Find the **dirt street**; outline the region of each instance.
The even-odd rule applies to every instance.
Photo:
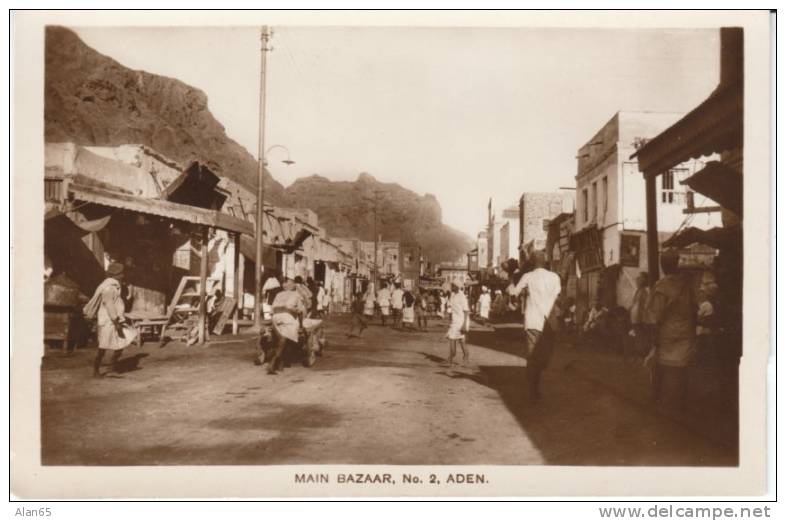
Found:
[[[42,463],[53,465],[285,464],[323,463],[377,464],[735,465],[735,451],[575,371],[574,351],[560,345],[544,378],[544,399],[535,406],[526,401],[523,360],[517,355],[518,337],[515,331],[502,334],[478,331],[471,334],[471,363],[466,367],[446,368],[445,323],[431,322],[428,332],[403,332],[372,325],[361,339],[346,339],[347,317],[330,317],[327,327],[328,348],[312,369],[294,365],[275,377],[252,364],[253,340],[214,343],[207,347],[189,347],[174,343],[160,349],[154,342],[124,353],[126,372],[118,377],[91,378],[92,349],[84,349],[71,356],[51,351],[42,366]]]

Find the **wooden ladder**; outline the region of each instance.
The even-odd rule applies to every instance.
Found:
[[[186,323],[194,314],[199,314],[200,304],[199,300],[200,296],[199,285],[200,277],[196,276],[183,276],[170,304],[167,309],[166,320],[161,329],[160,342],[163,344],[167,329],[187,330],[189,329]],[[207,278],[205,296],[208,297],[214,293],[216,288],[220,285],[220,280],[215,278]]]

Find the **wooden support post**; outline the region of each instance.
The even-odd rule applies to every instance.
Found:
[[[648,265],[647,267],[651,284],[654,284],[659,278],[659,245],[657,215],[657,191],[656,187],[657,175],[649,175],[645,177],[646,197],[647,239],[647,253]]]
[[[198,340],[199,344],[204,344],[206,333],[206,302],[207,290],[206,286],[207,282],[208,256],[208,234],[209,228],[204,226],[202,232],[202,238],[200,268],[199,295],[198,328]]]
[[[246,259],[242,252],[239,256],[238,275],[239,286],[238,303],[237,305],[240,319],[243,319],[244,291],[245,286],[244,282],[245,270],[245,265]]]
[[[242,286],[240,283],[240,271],[239,264],[241,260],[240,253],[240,233],[234,233],[234,240],[233,265],[233,294],[236,304],[232,322],[232,334],[237,335],[239,330],[238,321],[241,310],[242,300],[241,296]]]

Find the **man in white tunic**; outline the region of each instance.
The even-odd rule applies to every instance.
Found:
[[[275,334],[276,345],[270,361],[268,372],[276,375],[283,366],[283,356],[288,343],[298,344],[299,340],[299,333],[306,310],[303,298],[293,281],[287,279],[283,285],[283,290],[277,294],[273,302],[272,328]]]
[[[377,295],[377,301],[379,305],[381,314],[381,320],[382,326],[386,326],[386,318],[390,315],[391,309],[391,293],[388,287],[386,282],[381,282],[381,288]]]
[[[321,317],[325,311],[326,293],[323,283],[319,281],[318,286],[316,300],[316,316]]]
[[[450,342],[450,352],[448,360],[448,365],[452,366],[457,350],[457,343],[461,346],[464,364],[469,363],[469,354],[465,344],[465,336],[469,329],[469,314],[470,308],[466,296],[463,292],[463,284],[460,282],[453,282],[451,286],[450,308],[451,320],[447,335]]]
[[[491,297],[489,289],[483,285],[481,294],[478,301],[478,309],[481,320],[484,322],[488,321],[490,313],[491,307]]]
[[[401,321],[404,304],[403,302],[404,292],[401,288],[401,284],[398,282],[395,283],[395,288],[392,292],[391,297],[391,304],[393,316],[393,327],[396,328],[400,325]]]
[[[97,330],[98,348],[96,357],[94,361],[93,377],[101,377],[100,366],[107,351],[113,351],[111,361],[113,371],[118,373],[118,363],[124,348],[134,340],[136,332],[126,324],[126,320],[124,316],[124,303],[121,296],[121,282],[124,276],[124,265],[117,263],[112,263],[107,269],[107,277],[96,289],[92,298],[84,307],[84,313],[87,318],[97,317]]]
[[[540,392],[539,387],[541,374],[548,364],[553,350],[553,344],[556,331],[556,315],[555,304],[561,290],[561,282],[559,276],[545,268],[545,254],[537,250],[532,257],[533,270],[523,275],[516,286],[510,289],[511,296],[517,296],[524,292],[526,301],[524,305],[524,321],[526,344],[527,376],[530,400],[534,402],[540,398]]]

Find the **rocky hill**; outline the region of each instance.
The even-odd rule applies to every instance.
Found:
[[[209,111],[205,93],[178,80],[128,68],[88,47],[74,32],[62,27],[48,27],[46,31],[45,56],[45,138],[48,142],[71,141],[79,144],[109,146],[123,144],[143,144],[184,165],[195,159],[207,164],[219,174],[232,179],[252,189],[256,187],[257,161],[246,149],[227,136],[224,128]],[[271,200],[276,201],[283,187],[269,176],[265,186]]]
[[[435,197],[429,194],[421,196],[394,183],[381,183],[369,174],[361,173],[355,182],[335,182],[317,175],[299,179],[283,191],[281,200],[288,206],[313,209],[319,216],[320,225],[326,228],[331,235],[339,237],[358,237],[364,240],[373,240],[375,207],[377,216],[377,230],[384,240],[419,243],[424,253],[432,262],[451,261],[463,255],[473,247],[469,237],[441,223],[441,208]]]
[[[251,189],[256,188],[257,162],[247,150],[227,136],[224,128],[209,111],[206,94],[176,79],[130,69],[88,47],[74,32],[62,27],[50,27],[46,29],[45,68],[45,138],[47,142],[69,141],[84,145],[143,144],[184,165],[195,159],[209,165],[219,175],[230,178]],[[318,176],[301,179],[286,189],[268,175],[266,182],[267,196],[274,203],[313,209],[319,216],[320,223],[333,236],[358,237],[373,241],[374,217],[374,193],[378,194],[378,230],[385,240],[419,243],[432,261],[453,260],[472,248],[469,238],[441,223],[441,207],[432,195],[420,196],[396,184],[383,184],[366,174],[361,174],[356,182],[333,182]]]

